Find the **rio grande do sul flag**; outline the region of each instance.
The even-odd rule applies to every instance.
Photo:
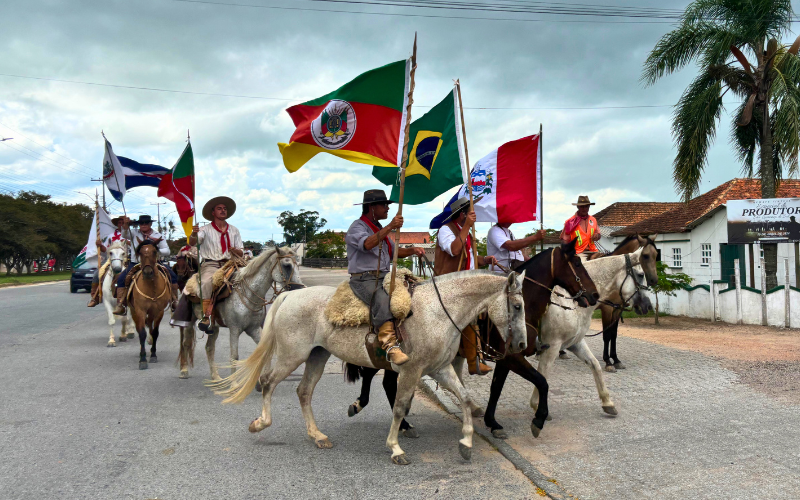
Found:
[[[164,175],[158,187],[158,196],[171,200],[175,205],[183,228],[187,238],[191,235],[195,216],[195,187],[193,154],[190,142],[187,146],[173,168]]]
[[[474,198],[482,197],[474,206],[478,222],[516,223],[534,221],[541,221],[542,207],[542,166],[541,135],[537,134],[503,144],[477,162],[471,173]],[[443,213],[431,220],[430,229],[437,229],[442,226],[442,222],[450,213],[450,204],[460,197],[469,196],[468,187],[464,184],[448,203]]]
[[[318,153],[325,152],[353,162],[390,167],[395,167],[401,163],[403,136],[407,119],[406,108],[410,82],[411,58],[385,65],[362,74],[338,89],[322,97],[286,109],[296,127],[288,144],[278,143],[286,169],[290,172],[295,172]]]

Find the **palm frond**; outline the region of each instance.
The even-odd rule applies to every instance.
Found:
[[[734,118],[731,130],[730,142],[738,159],[742,164],[741,174],[746,177],[752,178],[754,171],[754,161],[756,149],[760,143],[760,136],[762,120],[762,113],[753,113],[752,118],[748,124],[744,126],[738,126],[737,123],[744,110],[747,102],[741,104],[733,114]]]
[[[658,79],[681,69],[693,60],[701,56],[703,52],[711,41],[721,39],[728,39],[728,32],[712,23],[699,22],[691,24],[685,24],[673,31],[668,33],[661,38],[645,61],[641,80],[648,86],[654,84]],[[728,42],[727,47],[732,44]]]
[[[784,51],[773,68],[771,74],[773,81],[770,98],[773,109],[772,119],[774,152],[780,151],[780,162],[788,168],[787,174],[791,177],[798,176],[798,155],[800,151],[800,80],[796,77],[800,76],[800,60],[795,56]],[[778,176],[783,172],[777,172]]]

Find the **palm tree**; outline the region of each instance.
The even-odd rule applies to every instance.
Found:
[[[797,175],[800,144],[800,62],[797,56],[800,37],[789,47],[780,44],[777,39],[788,33],[794,16],[790,0],[698,0],[687,7],[676,29],[662,37],[645,61],[642,79],[648,87],[664,76],[681,69],[694,59],[701,71],[683,94],[675,109],[672,130],[677,148],[673,176],[676,187],[686,202],[698,193],[701,177],[707,162],[708,148],[715,138],[717,125],[724,109],[723,96],[729,91],[742,101],[733,115],[734,121],[730,140],[742,164],[742,172],[753,178],[755,151],[760,150],[757,175],[761,180],[761,198],[774,198],[785,167],[789,176]],[[767,287],[777,286],[777,244],[764,244]]]

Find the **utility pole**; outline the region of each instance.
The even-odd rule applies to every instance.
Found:
[[[93,182],[101,182],[102,194],[102,206],[105,212],[106,210],[105,187],[104,180],[104,179],[100,178],[101,179],[89,179]]]
[[[160,214],[160,205],[165,204],[167,203],[165,202],[155,202],[157,203],[152,203],[149,205],[156,205],[157,207],[157,217],[158,225],[157,225],[159,234],[160,233],[162,233],[162,228]]]

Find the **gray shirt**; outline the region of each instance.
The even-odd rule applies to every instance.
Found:
[[[353,274],[378,270],[378,258],[380,250],[380,271],[385,272],[389,272],[392,257],[385,242],[381,245],[379,245],[370,250],[366,250],[364,246],[365,240],[369,237],[375,234],[369,226],[363,221],[359,219],[353,222],[347,232],[345,237],[345,241],[347,250],[348,268],[348,273]],[[383,227],[378,225],[379,228]]]

